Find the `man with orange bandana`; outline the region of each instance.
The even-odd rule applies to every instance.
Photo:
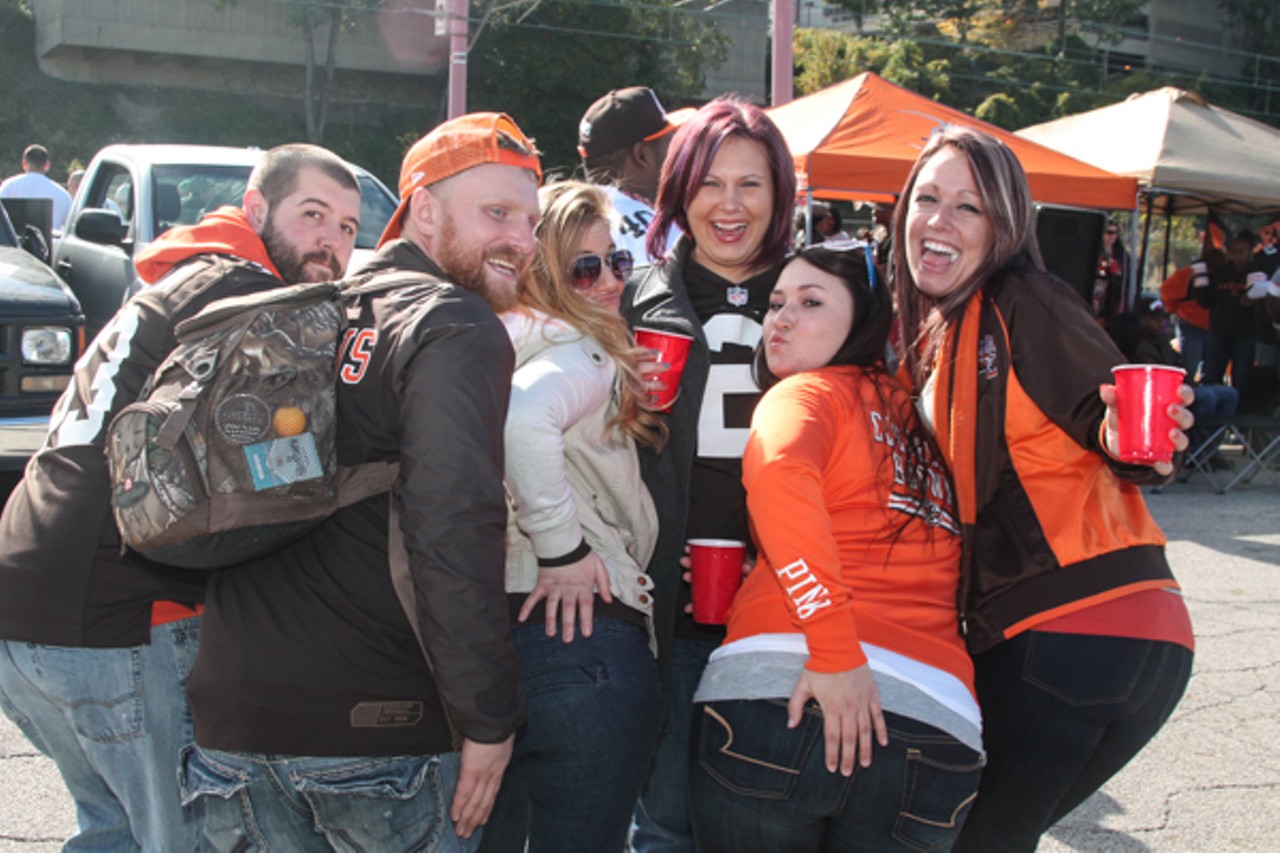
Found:
[[[52,415],[47,439],[11,496],[0,520],[0,706],[37,748],[54,759],[76,804],[79,829],[66,848],[171,851],[200,849],[198,813],[181,804],[177,778],[180,750],[193,740],[183,683],[195,658],[205,574],[158,566],[123,550],[111,513],[111,495],[104,445],[107,427],[117,412],[138,397],[146,380],[176,344],[175,326],[215,300],[306,281],[339,278],[353,250],[360,212],[360,186],[349,165],[327,150],[309,145],[285,145],[267,151],[251,175],[241,208],[223,207],[196,224],[169,230],[136,259],[141,277],[151,284],[124,306],[92,342]]]

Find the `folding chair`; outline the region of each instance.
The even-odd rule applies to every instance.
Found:
[[[1197,473],[1207,478],[1216,493],[1221,494],[1225,492],[1216,478],[1210,459],[1231,431],[1232,417],[1211,417],[1200,418],[1195,423],[1196,434],[1202,434],[1206,437],[1196,445],[1189,447],[1183,459],[1183,467],[1177,474],[1177,482],[1184,483]]]
[[[1233,417],[1229,429],[1241,446],[1245,465],[1224,488],[1224,492],[1240,482],[1251,482],[1259,472],[1266,474],[1274,486],[1280,487],[1280,474],[1268,465],[1273,458],[1280,458],[1280,418],[1255,415]]]
[[[1280,458],[1280,418],[1252,415],[1236,415],[1231,417],[1203,418],[1195,425],[1208,431],[1207,437],[1185,455],[1183,471],[1178,476],[1179,482],[1184,482],[1197,473],[1206,478],[1217,494],[1224,494],[1241,482],[1251,482],[1259,472],[1266,474],[1275,486],[1280,487],[1280,474],[1268,467],[1272,458]],[[1238,444],[1241,449],[1242,466],[1239,471],[1215,472],[1209,460],[1218,446],[1225,443]]]

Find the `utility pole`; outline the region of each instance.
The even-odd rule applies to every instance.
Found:
[[[796,13],[796,0],[773,0],[773,18],[771,30],[772,48],[771,106],[779,106],[793,100],[793,41],[794,21]]]
[[[466,113],[468,33],[469,0],[436,0],[436,15],[435,32],[437,36],[448,35],[449,41],[447,118],[452,119]]]

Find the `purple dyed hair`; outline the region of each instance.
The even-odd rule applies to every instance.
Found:
[[[663,165],[655,207],[655,218],[648,232],[647,249],[652,257],[663,257],[670,228],[675,225],[691,236],[686,210],[701,186],[722,143],[731,136],[739,136],[760,144],[766,150],[771,171],[774,206],[770,225],[752,262],[761,267],[781,261],[791,246],[791,216],[796,190],[794,163],[781,132],[770,118],[759,107],[736,96],[723,96],[708,103],[676,130]]]

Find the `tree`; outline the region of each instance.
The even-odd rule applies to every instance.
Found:
[[[287,0],[292,4],[287,14],[289,22],[303,32],[305,53],[303,98],[308,141],[318,145],[323,142],[334,75],[337,49],[340,32],[358,27],[363,17],[359,13],[368,11],[380,5],[383,0]],[[327,41],[322,65],[317,55],[316,42],[322,32]],[[237,0],[211,0],[219,11],[236,4]]]
[[[579,159],[576,153],[578,123],[587,106],[610,89],[634,85],[650,86],[670,110],[700,99],[706,72],[724,59],[727,41],[716,26],[714,16],[675,6],[672,0],[539,0],[511,5],[492,12],[470,51],[468,107],[511,112],[525,131],[536,137],[545,155],[545,166],[571,168]]]
[[[1239,31],[1246,51],[1266,55],[1274,54],[1280,33],[1280,6],[1270,0],[1219,0],[1218,4],[1224,14],[1226,23]]]
[[[795,61],[794,86],[797,95],[809,94],[850,78],[866,70],[883,68],[888,58],[890,47],[882,40],[860,37],[853,37],[834,30],[801,28],[796,30],[793,41]]]

